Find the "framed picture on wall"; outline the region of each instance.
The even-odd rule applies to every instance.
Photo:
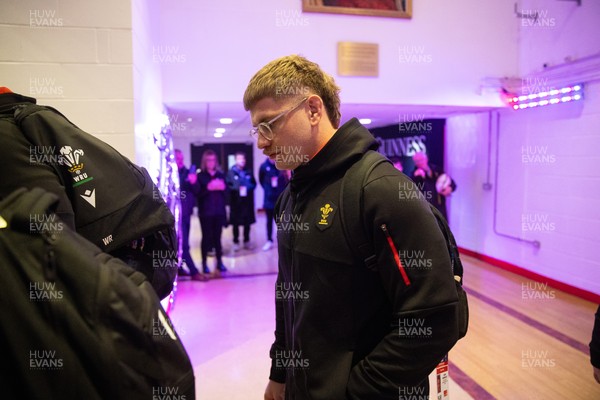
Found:
[[[399,18],[406,18],[410,19],[412,16],[412,0],[302,0],[303,12],[310,12],[344,14],[373,16]]]

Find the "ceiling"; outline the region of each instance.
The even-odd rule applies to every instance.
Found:
[[[166,104],[167,112],[170,121],[173,134],[175,138],[182,138],[189,137],[192,141],[215,140],[214,133],[216,128],[226,128],[221,140],[227,140],[231,138],[239,139],[247,137],[251,125],[249,112],[245,111],[241,102],[187,102]],[[397,105],[365,104],[343,104],[341,108],[342,118],[342,123],[353,117],[371,119],[372,123],[367,126],[371,128],[397,124],[401,121],[418,121],[425,118],[446,118],[453,115],[459,114],[485,112],[494,109],[489,107],[476,107]],[[230,118],[234,121],[228,125],[223,125],[218,121],[222,118]]]

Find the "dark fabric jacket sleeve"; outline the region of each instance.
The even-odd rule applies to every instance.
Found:
[[[233,168],[227,172],[226,179],[226,184],[228,189],[232,191],[238,191],[239,189],[239,181],[235,179],[236,173]]]
[[[369,181],[364,188],[364,226],[370,228],[377,258],[380,277],[386,295],[392,305],[393,313],[388,333],[371,352],[351,370],[347,387],[348,399],[397,399],[400,387],[417,385],[427,378],[430,373],[458,339],[457,306],[457,296],[445,240],[426,201],[416,194],[417,189],[407,177],[396,172],[391,165],[382,165],[373,172]],[[395,253],[381,227],[385,224],[407,278],[404,278],[395,260]],[[408,255],[431,267],[417,268],[402,258]],[[416,336],[409,331],[411,327],[419,327]]]
[[[262,188],[265,189],[267,185],[265,179],[267,172],[264,164],[261,164],[259,171],[259,182]]]
[[[285,349],[284,323],[283,310],[283,305],[281,301],[276,301],[276,319],[275,340],[270,349],[271,366],[269,378],[271,380],[280,383],[286,383],[286,373],[285,369],[277,368],[276,363],[276,356],[277,352],[283,352]],[[279,274],[275,286],[279,285]]]
[[[600,305],[595,315],[595,321],[592,334],[592,339],[590,343],[590,352],[591,362],[594,367],[600,368]]]
[[[244,171],[243,173],[245,177],[246,184],[249,190],[253,190],[256,188],[257,184],[257,183],[251,171]]]
[[[276,301],[275,307],[276,313],[276,319],[275,340],[270,349],[271,366],[269,378],[271,380],[280,383],[286,383],[286,373],[285,369],[276,368],[276,352],[285,350],[285,327],[283,311],[283,305],[282,301]],[[275,206],[275,215],[278,215],[281,202],[284,196],[283,194],[278,200]],[[281,266],[279,263],[279,271],[276,282],[276,291],[279,286],[281,274]]]

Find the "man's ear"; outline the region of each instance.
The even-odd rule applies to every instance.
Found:
[[[311,125],[315,125],[319,122],[323,115],[324,105],[322,99],[316,95],[311,95],[307,101],[309,109],[309,116]]]

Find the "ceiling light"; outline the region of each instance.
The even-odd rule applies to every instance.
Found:
[[[219,134],[225,133],[226,129],[224,128],[216,128],[215,131],[217,133],[221,133]]]
[[[226,125],[231,124],[232,124],[233,120],[232,118],[220,118],[219,122],[222,124]]]
[[[368,125],[372,123],[372,120],[367,118],[363,118],[359,119],[359,122],[363,125]]]
[[[223,134],[219,132],[216,132],[212,135],[216,138],[219,138],[223,137]]]

